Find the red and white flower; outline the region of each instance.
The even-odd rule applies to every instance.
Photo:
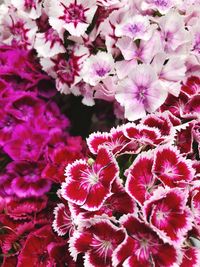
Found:
[[[1,40],[4,44],[11,45],[16,45],[20,47],[20,48],[29,49],[33,48],[34,43],[37,30],[38,30],[36,23],[36,22],[27,17],[27,16],[18,10],[17,12],[14,8],[14,7],[7,10],[7,11],[1,19]]]
[[[154,152],[150,151],[148,152],[144,152],[139,155],[128,170],[126,170],[125,174],[127,178],[125,186],[128,193],[141,205],[143,205],[144,201],[148,199],[152,194],[152,192],[157,186],[156,187],[157,180],[152,172],[153,160],[153,153]]]
[[[115,155],[119,155],[122,153],[130,152],[131,150],[135,152],[138,148],[138,144],[130,144],[131,139],[125,136],[124,127],[122,126],[123,127],[118,126],[117,128],[112,128],[110,132],[108,133],[101,133],[99,132],[90,134],[89,138],[87,139],[87,143],[90,150],[93,154],[97,154],[99,148],[103,145]]]
[[[68,56],[65,54],[59,54],[51,58],[41,58],[40,62],[42,66],[44,71],[46,71],[49,75],[55,79],[56,79],[56,84],[57,90],[61,92],[62,93],[67,94],[71,93],[70,89],[80,81],[82,77],[80,76],[80,72],[82,68],[83,61],[87,58],[88,54],[88,50],[86,47],[77,45],[79,46],[75,46],[71,52]]]
[[[69,240],[69,249],[75,261],[79,253],[84,253],[84,267],[107,267],[111,266],[111,260],[114,249],[123,241],[125,237],[125,233],[123,229],[117,227],[108,220],[100,219],[95,222],[93,222],[89,228],[84,230],[84,232],[75,232],[73,236]]]
[[[135,266],[140,267],[160,266],[171,267],[178,266],[180,259],[181,252],[176,249],[172,246],[164,243],[150,227],[140,220],[132,215],[124,215],[120,220],[121,225],[126,229],[127,233],[126,239],[117,247],[113,254],[112,263],[114,267],[122,266],[131,267]]]
[[[180,246],[183,242],[188,231],[192,229],[193,217],[191,212],[189,208],[186,204],[187,203],[188,195],[187,191],[184,191],[180,189],[176,188],[171,189],[168,187],[165,188],[159,187],[150,198],[150,199],[145,202],[143,211],[145,217],[147,221],[150,225],[153,230],[158,234],[163,241],[175,246]]]
[[[78,218],[74,216],[72,208],[72,207],[69,202],[64,204],[62,203],[61,203],[57,205],[57,206],[54,210],[54,220],[52,225],[55,232],[60,236],[62,236],[66,234],[69,234],[69,237],[78,227]]]
[[[11,0],[12,5],[17,8],[17,9],[22,11],[26,13],[30,18],[34,20],[40,17],[42,13],[42,0]]]
[[[64,47],[63,43],[57,32],[54,29],[50,28],[45,32],[41,33],[37,33],[36,36],[34,47],[36,50],[38,54],[38,56],[43,57],[48,57],[50,58],[58,54],[63,53],[66,51]]]
[[[96,1],[82,0],[60,0],[56,1],[52,0],[45,0],[48,1],[48,8],[49,22],[52,27],[62,36],[65,30],[66,30],[72,35],[76,36],[80,36],[84,34],[92,20],[97,8],[96,3]]]
[[[153,168],[153,172],[159,180],[163,182],[163,184],[164,184],[170,187],[183,187],[188,186],[194,177],[194,169],[192,168],[192,164],[190,160],[185,159],[175,147],[171,146],[162,146],[164,147],[159,147],[156,151],[155,155],[155,159]]]
[[[98,152],[96,160],[91,162],[90,161],[82,160],[75,161],[73,164],[69,164],[66,169],[65,176],[66,174],[66,179],[62,186],[61,193],[63,198],[76,204],[81,206],[85,209],[91,211],[99,210],[107,198],[111,195],[111,188],[113,181],[117,178],[119,173],[118,166],[112,154],[105,149],[107,148],[101,147]]]

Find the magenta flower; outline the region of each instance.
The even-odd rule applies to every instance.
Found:
[[[113,182],[118,176],[118,167],[114,158],[112,154],[106,150],[107,149],[103,147],[99,149],[96,160],[90,164],[85,160],[78,160],[73,163],[68,165],[65,172],[66,178],[65,182],[62,185],[61,193],[63,198],[76,204],[81,206],[85,209],[90,211],[94,211],[99,209],[103,204],[107,198],[111,195],[111,186]],[[93,197],[95,194],[95,198]]]
[[[121,266],[133,267],[134,266],[140,267],[160,266],[172,267],[180,262],[179,256],[181,252],[174,247],[168,244],[166,244],[154,233],[150,227],[141,221],[133,215],[125,215],[120,219],[121,225],[127,230],[127,235],[125,239],[116,249],[113,254],[112,263],[114,267]]]
[[[152,197],[144,203],[144,211],[145,217],[148,222],[150,226],[160,237],[163,241],[175,246],[180,246],[183,242],[188,231],[192,229],[193,216],[189,208],[186,204],[188,196],[187,192],[185,192],[180,189],[176,188],[171,189],[167,187],[165,188],[159,187],[154,193]]]
[[[8,170],[13,176],[10,187],[11,187],[13,192],[20,198],[29,197],[38,197],[42,196],[47,192],[49,191],[51,187],[51,183],[49,180],[43,179],[41,177],[41,173],[44,166],[44,164],[38,163],[32,163],[24,161],[17,161],[15,162],[11,162],[7,167]]]
[[[48,140],[46,138],[46,133],[44,132],[39,131],[35,131],[35,129],[27,125],[19,125],[15,130],[12,137],[11,141],[8,141],[4,146],[4,151],[14,160],[24,160],[37,161],[41,155],[43,151],[43,149],[46,144]]]
[[[142,65],[138,65],[138,66],[134,68],[131,73],[129,73],[128,77],[120,82],[116,94],[116,99],[121,105],[125,107],[125,117],[129,120],[133,121],[143,117],[146,115],[146,112],[153,112],[159,107],[163,104],[167,96],[167,90],[163,89],[153,68],[149,65]]]
[[[14,99],[10,100],[9,104],[8,105],[8,111],[13,113],[11,114],[17,118],[17,119],[25,121],[29,121],[35,119],[35,117],[36,117],[44,112],[44,102],[37,98],[35,94],[31,93],[20,93],[22,94],[18,94]]]

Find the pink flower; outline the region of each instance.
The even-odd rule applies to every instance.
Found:
[[[85,62],[84,61],[83,68],[81,73],[83,80],[87,83],[88,83],[93,86],[97,85],[100,81],[104,80],[109,75],[114,73],[113,68],[114,70],[114,60],[111,54],[104,52],[99,52],[95,55],[90,56]]]
[[[157,180],[152,172],[153,160],[153,152],[142,152],[136,159],[128,170],[126,170],[125,174],[127,178],[125,186],[127,192],[141,205],[143,205],[144,201],[148,199],[152,194],[155,189],[158,185]]]
[[[187,233],[192,227],[193,217],[189,207],[186,206],[188,196],[187,192],[177,188],[170,189],[167,187],[165,188],[159,187],[149,199],[144,204],[144,214],[146,219],[150,225],[150,226],[160,237],[163,241],[175,246],[180,246],[183,242]]]
[[[52,27],[59,33],[59,35],[64,33],[64,30],[66,30],[72,35],[76,36],[80,36],[84,34],[92,20],[97,8],[95,1],[93,2],[86,0],[87,1],[81,0],[62,0],[56,1],[52,0],[48,2],[49,8],[48,12],[49,18],[49,22]]]
[[[186,61],[184,57],[178,56],[172,56],[168,58],[164,53],[160,53],[155,56],[152,63],[153,68],[155,69],[161,83],[164,88],[167,88],[168,92],[173,95],[177,97],[179,95],[181,88],[181,81],[184,79],[186,71],[185,63]]]
[[[159,147],[156,151],[155,155],[155,159],[153,168],[153,172],[159,180],[163,182],[163,184],[164,184],[170,187],[187,187],[194,177],[194,170],[192,167],[192,162],[189,161],[191,160],[186,160],[179,152],[175,147],[169,146],[162,146],[164,147]]]
[[[116,25],[115,31],[115,35],[118,37],[126,36],[131,38],[133,40],[141,39],[144,40],[149,40],[151,37],[156,27],[155,23],[154,26],[150,24],[149,18],[147,16],[137,15],[132,15],[128,13],[126,17],[121,22],[121,23]]]
[[[17,161],[15,162],[11,162],[7,167],[7,168],[12,175],[13,173],[13,178],[11,182],[10,187],[11,187],[13,192],[20,198],[31,197],[40,197],[50,190],[51,186],[51,182],[45,179],[41,179],[41,173],[42,169],[45,165],[41,163],[32,163],[24,161]]]
[[[162,87],[154,70],[152,66],[143,64],[144,65],[139,65],[130,73],[129,73],[128,77],[120,82],[116,94],[116,99],[121,105],[125,107],[125,118],[132,121],[136,120],[145,116],[147,112],[153,112],[159,107],[163,104],[167,96],[166,90]]]
[[[170,11],[171,8],[179,6],[177,5],[182,3],[181,2],[180,0],[146,0],[142,2],[142,8],[146,10],[151,9],[158,10],[161,14],[165,14],[169,11]]]
[[[65,182],[62,185],[61,193],[63,198],[76,204],[81,206],[85,209],[90,211],[94,211],[99,209],[103,204],[107,198],[111,195],[111,186],[113,182],[118,176],[118,167],[114,158],[112,154],[106,150],[107,149],[103,147],[99,149],[96,160],[90,164],[85,160],[78,160],[73,163],[68,165],[65,172],[66,178]],[[95,198],[93,197],[95,194]]]
[[[117,227],[108,220],[102,219],[93,222],[89,228],[82,232],[75,232],[73,236],[69,241],[70,252],[75,260],[80,252],[85,254],[84,261],[84,266],[88,266],[95,267],[99,266],[106,267],[111,266],[111,262],[112,254],[115,248],[124,240],[125,234],[122,229]]]
[[[171,9],[166,15],[161,17],[159,21],[159,25],[161,30],[161,36],[164,48],[166,53],[172,53],[178,50],[179,48],[179,51],[178,51],[180,55],[185,53],[186,49],[190,49],[191,35],[185,28],[185,26],[183,18],[178,12],[178,11]]]
[[[112,263],[114,267],[121,266],[134,267],[132,266],[142,267],[159,266],[172,267],[179,263],[179,255],[180,251],[176,250],[172,245],[166,244],[153,232],[151,228],[134,216],[135,215],[125,215],[119,219],[122,226],[126,229],[127,235],[125,239],[114,251],[112,259]]]

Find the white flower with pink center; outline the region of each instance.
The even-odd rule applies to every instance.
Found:
[[[96,1],[84,0],[60,0],[56,1],[54,0],[50,0],[48,4],[48,8],[49,22],[52,27],[60,34],[62,35],[65,30],[66,30],[72,35],[76,36],[80,36],[84,34],[92,20],[97,8],[96,3]]]
[[[160,81],[163,87],[167,88],[168,92],[177,97],[178,97],[179,94],[181,89],[181,83],[185,76],[186,71],[186,67],[185,65],[186,61],[186,57],[178,55],[174,55],[170,57],[167,57],[165,53],[160,53],[155,56],[153,60],[152,65],[156,71]]]
[[[12,5],[17,8],[17,9],[22,11],[26,13],[31,19],[36,19],[40,17],[42,12],[42,0],[11,0]]]
[[[9,9],[7,13],[2,16],[0,24],[1,24],[1,40],[2,40],[4,44],[12,45],[16,45],[21,47],[25,49],[30,49],[34,46],[35,36],[38,29],[36,23],[32,20],[28,18],[25,14],[19,11],[16,11],[13,7]]]
[[[80,82],[81,78],[80,73],[84,59],[88,56],[88,49],[83,46],[75,46],[71,52],[71,54],[67,56],[66,54],[59,54],[51,58],[42,58],[40,61],[44,71],[46,71],[49,75],[55,79],[56,79],[56,89],[62,93],[68,94],[71,93],[71,88],[79,82]]]
[[[90,56],[85,62],[84,61],[83,68],[81,73],[83,80],[87,83],[88,83],[93,86],[97,85],[99,82],[103,80],[111,74],[115,73],[114,72],[114,60],[111,54],[104,52],[99,52],[95,55]]]
[[[115,35],[118,37],[126,36],[131,38],[134,40],[139,39],[148,40],[152,36],[153,32],[156,27],[155,25],[150,25],[150,22],[148,17],[146,16],[136,15],[134,16],[129,16],[123,21],[122,19],[122,22],[120,24],[116,25],[115,31]]]
[[[158,77],[151,65],[142,64],[135,67],[131,73],[129,73],[128,77],[120,82],[116,93],[116,99],[121,105],[125,107],[125,116],[128,120],[133,121],[143,117],[146,115],[146,112],[153,112],[163,104],[167,96],[167,91],[163,88],[158,80]]]
[[[63,43],[57,32],[54,29],[50,28],[45,32],[36,34],[36,38],[34,47],[36,50],[39,56],[44,57],[52,57],[60,53],[64,53],[66,50],[64,47]]]

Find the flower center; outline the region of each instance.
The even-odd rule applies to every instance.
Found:
[[[95,173],[93,173],[89,175],[89,181],[91,185],[94,185],[98,183],[99,179],[98,175]]]
[[[61,19],[68,23],[73,22],[75,25],[76,26],[78,22],[82,22],[86,23],[86,20],[84,12],[85,11],[82,5],[80,4],[72,4],[72,3],[67,7],[62,3],[61,3],[64,8],[64,15],[59,18]]]
[[[154,3],[159,6],[164,6],[165,8],[168,4],[166,0],[155,0]]]
[[[104,68],[99,68],[101,69],[96,70],[96,74],[101,77],[105,76],[105,75],[107,72],[108,71]]]
[[[143,102],[144,102],[145,98],[146,98],[146,94],[147,88],[144,86],[139,86],[138,88],[138,92],[136,98],[137,96],[138,101]]]

